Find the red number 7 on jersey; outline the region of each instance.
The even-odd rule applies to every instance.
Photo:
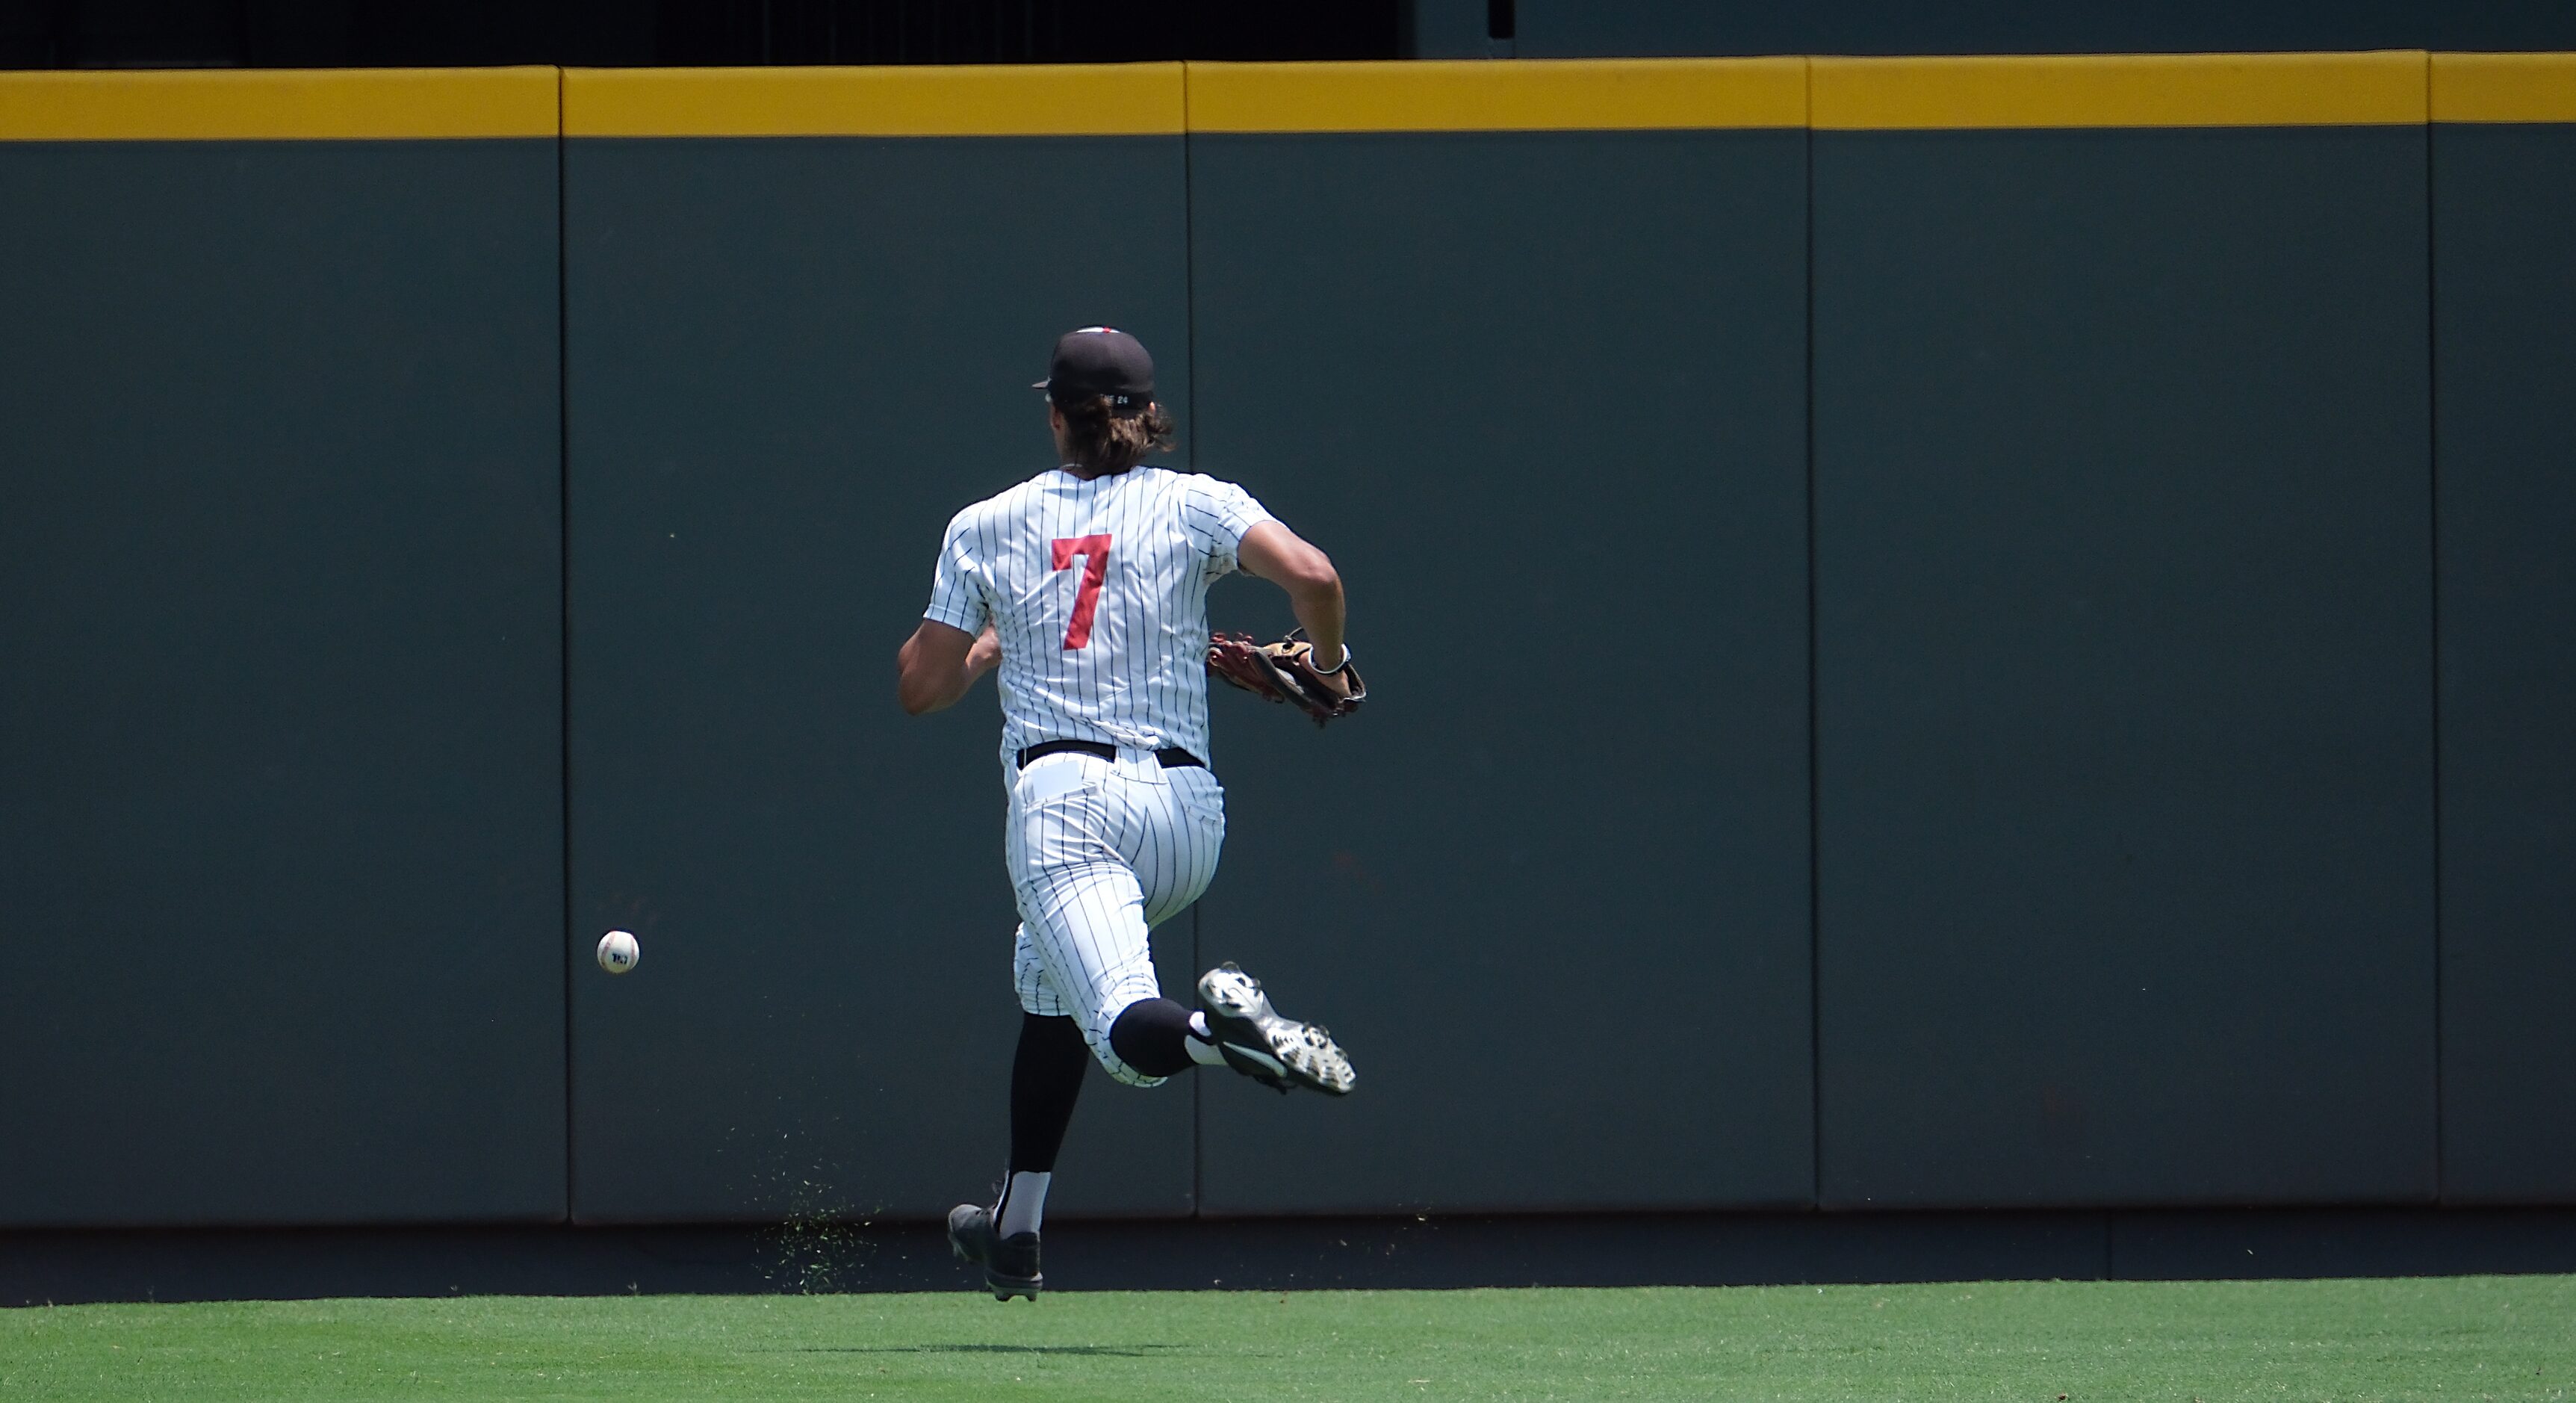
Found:
[[[1053,569],[1066,570],[1077,555],[1086,558],[1063,647],[1066,651],[1084,649],[1089,642],[1099,597],[1105,582],[1112,537],[1106,533],[1073,538],[1056,539],[1052,541]]]

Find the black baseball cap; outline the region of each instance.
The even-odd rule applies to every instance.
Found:
[[[1113,413],[1139,412],[1153,398],[1154,382],[1152,358],[1134,336],[1113,328],[1094,326],[1071,331],[1058,338],[1050,363],[1048,378],[1034,383],[1056,404],[1077,402],[1095,396],[1107,396]]]

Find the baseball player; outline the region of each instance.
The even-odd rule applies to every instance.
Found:
[[[1355,1080],[1349,1060],[1324,1029],[1278,1015],[1258,982],[1228,962],[1199,980],[1200,1011],[1162,997],[1151,960],[1148,931],[1196,901],[1213,877],[1224,830],[1223,791],[1209,768],[1207,589],[1238,568],[1285,589],[1306,641],[1272,646],[1325,707],[1352,696],[1342,583],[1331,563],[1234,484],[1139,463],[1172,443],[1173,419],[1155,400],[1151,357],[1132,335],[1095,326],[1060,337],[1043,382],[1059,466],[957,513],[943,537],[925,617],[898,655],[900,704],[916,715],[947,708],[998,667],[1008,808],[1004,852],[1020,915],[1013,973],[1023,1016],[1011,1079],[1009,1163],[998,1203],[958,1205],[949,1216],[950,1243],[1003,1300],[1040,1292],[1040,1223],[1052,1172],[1090,1058],[1122,1083],[1149,1087],[1192,1067],[1223,1064],[1272,1086],[1347,1095]]]

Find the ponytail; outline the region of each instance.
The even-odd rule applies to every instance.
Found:
[[[1072,464],[1095,476],[1115,475],[1130,470],[1149,452],[1170,450],[1175,444],[1173,417],[1158,403],[1149,403],[1141,411],[1113,415],[1107,396],[1092,396],[1074,403],[1056,405],[1065,420],[1067,445]]]

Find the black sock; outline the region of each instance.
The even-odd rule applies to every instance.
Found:
[[[1014,1172],[1052,1173],[1092,1055],[1074,1018],[1025,1014],[1016,1052],[1011,1084],[1011,1145],[1008,1169]]]
[[[1147,1077],[1168,1077],[1196,1065],[1187,1049],[1192,1030],[1190,1011],[1172,999],[1156,998],[1133,1002],[1115,1019],[1110,1032],[1111,1049],[1130,1067]]]

